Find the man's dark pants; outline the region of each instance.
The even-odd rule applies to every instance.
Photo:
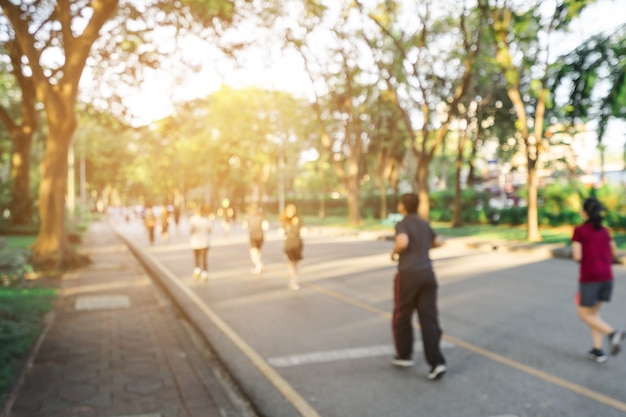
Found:
[[[412,357],[413,349],[413,334],[412,317],[415,310],[417,310],[422,337],[424,352],[427,361],[431,367],[446,363],[440,349],[440,343],[442,332],[439,323],[437,305],[437,291],[438,287],[433,270],[424,270],[426,271],[408,272],[403,271],[396,274],[394,286],[394,309],[392,323],[397,358],[408,359]]]

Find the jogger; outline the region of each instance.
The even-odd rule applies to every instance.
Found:
[[[412,320],[414,311],[417,311],[422,337],[423,348],[426,359],[432,369],[440,364],[446,364],[440,349],[440,342],[442,334],[438,318],[437,301],[437,294],[438,286],[432,270],[414,273],[398,272],[395,277],[394,294],[395,305],[393,316],[393,329],[396,348],[396,354],[398,358],[412,358],[414,340]]]
[[[429,379],[439,379],[447,372],[446,361],[440,349],[442,331],[440,327],[437,308],[437,283],[429,255],[429,249],[442,245],[440,240],[427,222],[420,218],[417,214],[419,199],[416,194],[403,194],[397,210],[405,216],[396,226],[395,243],[391,260],[399,260],[394,286],[394,310],[392,324],[396,355],[392,362],[395,365],[405,367],[413,365],[413,331],[412,320],[413,312],[417,311],[421,330],[425,357],[430,366]]]

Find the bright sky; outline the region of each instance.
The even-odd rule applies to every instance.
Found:
[[[269,50],[259,48],[248,51],[245,56],[246,65],[241,68],[234,68],[230,63],[219,59],[216,52],[212,52],[198,54],[198,50],[207,50],[206,46],[193,44],[189,47],[196,55],[198,64],[202,66],[202,72],[187,77],[182,86],[176,87],[176,81],[165,72],[154,71],[148,74],[142,90],[128,99],[127,104],[136,118],[136,124],[145,124],[152,120],[165,117],[172,112],[171,102],[203,97],[218,89],[223,84],[239,88],[254,85],[270,89],[289,91],[297,95],[310,96],[310,82],[303,70],[300,57],[294,52],[284,53],[275,48]],[[579,19],[571,25],[571,33],[554,39],[552,46],[552,55],[557,56],[573,49],[584,39],[603,30],[607,30],[626,23],[626,0],[599,0],[596,4],[587,8]],[[607,144],[613,149],[623,150],[626,128],[626,124],[622,122],[611,122],[605,138]]]

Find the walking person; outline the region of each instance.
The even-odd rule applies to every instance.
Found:
[[[161,209],[160,219],[161,227],[161,236],[162,240],[166,242],[169,241],[169,233],[170,215],[169,210],[167,205],[163,205]]]
[[[293,204],[288,204],[285,208],[284,212],[280,217],[282,225],[281,232],[285,237],[284,251],[287,257],[288,263],[289,281],[288,288],[295,291],[299,290],[300,286],[298,282],[298,262],[302,260],[303,245],[302,236],[307,233],[301,218],[296,215],[296,206]]]
[[[250,246],[250,257],[254,266],[251,272],[256,275],[261,274],[263,267],[261,249],[264,242],[264,232],[269,229],[269,224],[260,206],[255,204],[250,207],[248,215],[241,225],[249,230]]]
[[[392,325],[396,355],[391,364],[401,367],[413,366],[413,346],[414,336],[412,320],[414,311],[417,311],[420,326],[425,357],[430,367],[427,377],[432,380],[441,378],[447,371],[446,362],[440,347],[442,332],[439,322],[437,306],[437,294],[438,286],[429,254],[429,249],[441,246],[441,241],[427,222],[420,218],[417,213],[419,198],[415,193],[402,195],[397,209],[404,217],[395,227],[395,243],[391,258],[398,261],[398,270],[395,277],[394,288],[394,305]]]
[[[616,329],[604,321],[600,315],[600,309],[603,303],[610,301],[614,284],[612,266],[613,260],[616,254],[616,246],[607,228],[602,225],[604,208],[596,198],[589,198],[584,201],[582,213],[584,223],[575,228],[572,239],[572,256],[574,260],[580,263],[579,274],[579,290],[577,294],[578,308],[578,317],[591,328],[592,348],[586,355],[588,359],[601,363],[606,362],[608,358],[603,349],[603,341],[605,334],[608,338],[608,343],[611,355],[617,355],[620,351],[620,345],[625,336],[624,332]]]
[[[202,206],[200,209],[196,208],[194,213],[189,220],[190,238],[190,242],[194,255],[194,265],[193,276],[194,280],[200,279],[204,281],[208,281],[208,254],[210,243],[210,234],[212,230],[210,218],[208,218],[209,212],[208,207]]]
[[[150,245],[154,244],[155,239],[155,235],[156,217],[152,208],[148,206],[145,210],[143,217],[144,217],[144,224],[148,232],[149,239]]]

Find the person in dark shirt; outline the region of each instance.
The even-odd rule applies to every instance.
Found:
[[[150,245],[154,244],[155,239],[155,235],[156,217],[152,208],[148,206],[145,210],[143,217],[145,227],[148,232],[149,239]]]
[[[417,213],[420,198],[414,193],[402,195],[397,209],[404,217],[395,227],[395,243],[391,260],[398,260],[398,271],[395,277],[394,288],[394,306],[392,324],[396,355],[391,364],[402,367],[413,366],[413,342],[414,338],[412,322],[413,312],[417,311],[421,332],[425,357],[430,367],[427,377],[432,380],[441,378],[447,371],[446,362],[440,347],[442,332],[439,322],[437,306],[437,292],[438,286],[429,255],[430,249],[441,245],[441,241],[427,222],[420,218]]]
[[[616,253],[616,246],[608,231],[602,224],[603,218],[602,214],[603,208],[602,204],[595,198],[589,198],[584,201],[582,215],[585,222],[575,228],[572,239],[572,256],[574,260],[580,263],[579,276],[579,290],[577,294],[578,308],[578,314],[581,320],[591,328],[593,348],[587,353],[586,357],[599,363],[605,363],[608,358],[603,349],[603,335],[608,335],[610,351],[613,356],[620,352],[620,345],[625,336],[624,332],[617,330],[603,320],[599,312],[603,302],[609,302],[612,294],[613,286],[613,278],[612,263]]]
[[[301,218],[296,213],[296,206],[293,204],[289,204],[285,207],[285,211],[281,214],[280,219],[282,226],[280,231],[285,237],[284,251],[288,261],[289,281],[289,289],[296,291],[300,289],[298,281],[298,262],[303,259],[303,243],[302,236],[306,234],[306,229]]]

